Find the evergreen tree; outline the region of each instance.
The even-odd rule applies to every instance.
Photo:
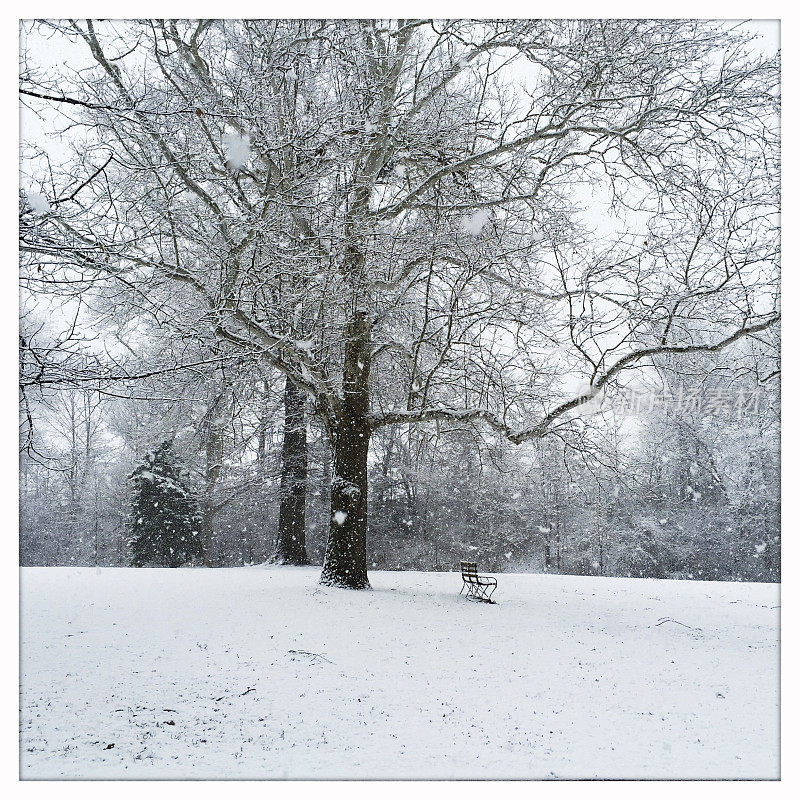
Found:
[[[145,455],[144,462],[133,471],[129,478],[133,485],[133,498],[128,524],[131,535],[129,542],[133,566],[140,567],[148,565],[176,567],[202,556],[201,521],[197,499],[186,481],[186,470],[182,468],[172,449],[172,443],[167,441]]]

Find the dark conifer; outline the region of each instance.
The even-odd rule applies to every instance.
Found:
[[[134,489],[128,524],[131,535],[129,541],[132,565],[136,567],[149,566],[178,567],[202,556],[201,522],[197,499],[188,484],[186,471],[179,463],[173,451],[171,442],[165,442],[154,450],[147,453],[143,461],[129,477]]]

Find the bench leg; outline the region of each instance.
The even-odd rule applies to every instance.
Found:
[[[466,581],[462,581],[462,586],[459,592],[460,596],[466,586],[468,592],[464,595],[467,600],[496,604],[491,598],[491,596],[496,588],[496,585],[484,585]]]
[[[491,604],[495,604],[495,602],[490,598],[496,588],[496,584],[494,585],[475,585],[474,588],[473,598],[481,602],[485,602]]]

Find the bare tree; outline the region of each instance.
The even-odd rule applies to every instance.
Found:
[[[124,25],[69,22],[60,33],[86,45],[95,66],[56,86],[27,73],[21,91],[29,101],[57,103],[93,131],[103,156],[60,178],[26,248],[40,257],[71,243],[83,280],[112,279],[137,291],[145,283],[176,282],[190,289],[220,343],[249,351],[312,399],[332,444],[331,524],[321,582],[353,588],[367,587],[367,465],[371,434],[382,426],[441,421],[484,424],[517,444],[580,426],[581,406],[657,356],[715,352],[777,324],[778,60],[753,55],[748,38],[727,25],[682,21],[149,21]],[[592,228],[592,214],[608,223],[602,235]]]

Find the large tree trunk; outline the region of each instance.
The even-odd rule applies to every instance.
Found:
[[[370,342],[369,323],[365,312],[357,312],[346,330],[343,389],[343,398],[336,422],[333,441],[334,471],[331,481],[331,514],[330,529],[321,579],[321,584],[356,589],[369,588],[366,549],[367,527],[367,458],[370,434],[368,417],[369,401],[368,380],[369,376]]]
[[[302,392],[287,377],[284,395],[284,430],[281,472],[281,494],[277,540],[273,562],[300,566],[308,563],[305,539],[305,511],[308,464],[305,407],[305,399]]]

